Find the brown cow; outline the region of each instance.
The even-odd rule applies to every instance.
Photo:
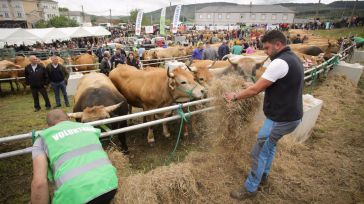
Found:
[[[24,67],[30,64],[30,61],[28,57],[24,56],[16,56],[14,62],[15,64],[21,66],[19,67],[26,68]]]
[[[168,70],[152,68],[147,71],[137,69],[131,66],[123,64],[120,64],[108,74],[110,78],[117,88],[125,97],[130,105],[141,108],[145,111],[157,108],[165,107],[177,102],[180,103],[189,101],[194,98],[202,98],[206,89],[195,81],[192,73],[181,68],[176,68],[169,72],[169,67]],[[153,145],[155,141],[152,127],[150,127],[148,131],[148,143]],[[163,123],[163,132],[166,137],[170,136],[167,126]],[[146,121],[152,121],[155,117],[155,115],[146,116]]]
[[[183,47],[179,46],[177,47],[159,48],[154,49],[150,50],[147,54],[153,59],[157,59],[168,58],[185,56],[187,55],[186,53],[186,49]],[[150,59],[150,57],[146,56],[148,57],[143,59]]]
[[[77,87],[76,93],[74,97],[74,102],[73,113],[68,114],[70,118],[75,118],[79,121],[84,122],[89,122],[103,119],[113,117],[119,116],[126,115],[128,111],[128,106],[125,99],[119,92],[111,81],[106,75],[99,73],[92,73],[85,75],[81,78]],[[124,153],[127,153],[128,149],[126,142],[125,134],[118,134],[118,138],[121,144],[122,149]],[[122,122],[113,123],[111,126],[112,129],[118,129],[122,127],[126,127],[127,125],[126,121],[120,121]]]
[[[24,81],[25,80],[21,80],[17,79],[20,77],[24,77],[24,66],[20,66],[23,65],[25,57],[21,57],[20,55],[20,57],[16,57],[15,61],[16,60],[22,58],[24,60],[21,60],[22,63],[20,63],[21,65],[13,63],[13,62],[6,60],[0,61],[0,79],[11,78],[15,78],[15,83],[18,91],[20,88],[19,82],[21,82],[21,83],[25,92],[26,85]],[[11,90],[14,91],[14,86],[13,88],[12,80],[9,80],[10,86],[11,86]],[[0,90],[1,92],[1,88],[0,86]]]
[[[231,55],[227,55],[222,58],[224,59],[228,58],[227,59],[231,64],[232,65],[232,69],[227,70],[228,72],[233,71],[244,77],[247,81],[254,81],[256,76],[256,71],[264,65],[265,63],[269,58],[264,56],[253,56]]]
[[[68,61],[68,64],[76,65],[91,64],[95,64],[96,62],[96,55],[91,55],[87,53],[82,54],[77,56],[68,57],[66,61]],[[79,71],[83,71],[92,70],[96,69],[95,65],[87,65],[85,66],[78,66],[74,68],[74,70]]]
[[[18,69],[21,67],[10,61],[6,60],[2,60],[1,62],[0,60],[0,79],[13,78],[17,78],[18,76],[18,72],[20,71],[14,70],[10,70],[13,69]],[[15,91],[13,85],[12,80],[7,81],[9,82],[11,87],[11,91],[13,92]],[[19,89],[19,85],[17,81],[15,81],[18,91]],[[0,93],[1,91],[2,93],[1,85],[0,83]],[[0,81],[1,84],[2,81]]]
[[[46,60],[41,60],[41,64],[45,67],[47,67],[48,64],[52,63],[51,57],[50,57]],[[57,56],[59,64],[63,65],[64,63],[64,61],[61,57]]]

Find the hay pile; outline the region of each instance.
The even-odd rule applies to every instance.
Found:
[[[209,96],[217,98],[211,105],[217,106],[216,111],[209,112],[202,115],[198,118],[199,123],[194,125],[197,130],[205,130],[202,136],[203,143],[208,144],[205,152],[190,152],[183,162],[166,166],[159,167],[145,174],[139,173],[125,177],[120,178],[121,188],[115,199],[116,203],[192,203],[223,202],[229,199],[229,191],[236,187],[237,178],[241,178],[242,172],[246,172],[250,162],[243,163],[242,154],[242,148],[246,152],[253,141],[249,141],[254,136],[249,125],[253,118],[260,102],[258,97],[251,98],[243,101],[227,103],[222,96],[227,92],[242,90],[245,86],[244,82],[241,77],[231,75],[225,76],[215,82],[209,89]],[[244,158],[249,158],[249,154],[244,154]]]
[[[120,177],[120,189],[115,199],[115,203],[240,203],[229,197],[229,192],[241,185],[250,169],[250,151],[255,140],[256,130],[251,121],[259,104],[258,97],[239,102],[227,103],[221,97],[225,92],[239,90],[243,85],[239,78],[232,76],[224,76],[209,88],[210,95],[218,98],[212,105],[218,105],[218,110],[201,115],[198,119],[199,130],[203,128],[202,143],[208,145],[205,151],[190,152],[183,162],[166,166],[159,167],[145,174],[138,173]],[[278,144],[276,157],[270,177],[270,185],[262,189],[255,199],[243,203],[348,203],[354,203],[363,200],[363,190],[361,190],[364,175],[360,173],[362,166],[353,162],[354,158],[360,158],[361,151],[353,152],[352,147],[347,145],[346,138],[342,136],[343,131],[338,127],[346,109],[358,99],[357,89],[344,78],[338,77],[328,80],[313,94],[324,101],[324,105],[317,127],[307,144],[294,144],[283,141]],[[113,160],[124,162],[123,156],[113,152],[111,156]],[[355,136],[356,140],[354,145],[364,144],[363,137]],[[117,166],[118,170],[128,171],[127,164],[122,164],[121,166]],[[325,128],[332,130],[330,137],[326,137]]]

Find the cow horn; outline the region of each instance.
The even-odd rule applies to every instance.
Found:
[[[233,63],[228,56],[227,59],[229,62],[230,63],[233,65],[237,65],[239,63]]]
[[[228,59],[230,54],[226,54],[228,55],[223,56],[222,60],[225,60],[227,57]]]
[[[169,69],[170,71],[170,67],[168,65],[167,70],[167,75],[169,78],[173,78],[172,74],[171,76]]]
[[[214,65],[216,62],[216,60],[214,60],[212,64],[208,66],[208,70],[209,69],[214,66]]]
[[[83,112],[77,112],[75,113],[67,113],[67,114],[69,118],[73,118],[77,119],[78,118],[82,118]]]
[[[105,107],[106,112],[110,113],[111,112],[118,108],[123,102],[119,103],[114,105],[112,105]]]

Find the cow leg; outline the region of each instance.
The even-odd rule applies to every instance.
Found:
[[[168,128],[167,123],[164,123],[162,124],[163,128],[163,135],[167,138],[169,138],[171,134],[170,133]]]
[[[15,89],[14,89],[12,81],[10,79],[9,83],[11,88],[11,92],[15,92]]]
[[[189,124],[185,123],[184,124],[184,136],[186,139],[189,135]]]
[[[126,134],[124,133],[120,133],[122,134],[118,134],[118,141],[119,139],[121,149],[123,154],[127,154],[129,153],[126,139]],[[121,129],[119,128],[127,127],[127,122],[125,121],[121,121],[123,122],[116,123],[114,128],[112,129]]]
[[[171,135],[167,125],[167,123],[164,123],[162,124],[163,128],[163,135],[167,138],[171,137],[169,136]],[[172,115],[172,112],[168,113],[165,113],[161,115],[157,115],[161,118],[163,118],[168,117]]]
[[[132,114],[132,105],[128,104],[128,113],[131,114]]]
[[[17,86],[17,90],[18,92],[20,88],[19,84],[19,81],[17,77],[15,80],[16,88]]]
[[[147,138],[148,142],[151,145],[149,146],[154,146],[155,140],[153,131],[153,127],[149,127],[148,132]],[[148,122],[153,120],[154,119],[154,115],[149,115],[147,116],[146,117],[146,121]]]

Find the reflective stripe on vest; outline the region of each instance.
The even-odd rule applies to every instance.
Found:
[[[52,168],[53,168],[53,172],[57,172],[55,171],[66,161],[78,156],[94,151],[98,150],[103,151],[103,149],[101,145],[97,144],[91,144],[71,151],[66,153],[59,158],[59,159],[55,161]]]
[[[111,164],[111,162],[106,158],[100,158],[89,163],[71,170],[65,173],[61,176],[55,181],[55,184],[57,188],[58,189],[61,185],[75,177],[87,172],[93,169],[106,165]]]

